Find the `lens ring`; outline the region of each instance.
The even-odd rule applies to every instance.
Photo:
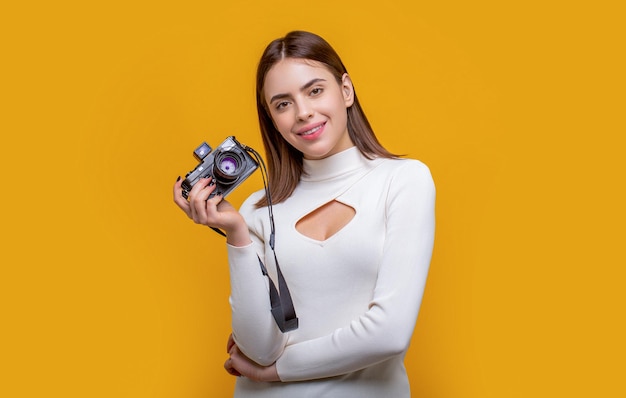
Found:
[[[229,185],[235,183],[245,169],[244,165],[245,161],[237,152],[231,151],[224,151],[215,155],[213,167],[214,175],[218,183]]]

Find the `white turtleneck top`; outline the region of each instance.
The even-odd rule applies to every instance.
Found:
[[[231,298],[233,335],[240,349],[251,359],[263,365],[275,363],[282,382],[260,383],[244,378],[237,378],[235,397],[288,397],[393,398],[411,397],[403,360],[411,338],[423,294],[433,247],[435,188],[428,168],[416,159],[366,159],[355,146],[323,160],[304,160],[304,174],[292,195],[284,202],[274,205],[275,247],[279,264],[290,290],[299,321],[299,329],[282,334],[270,313],[267,277],[262,275],[257,258],[257,253],[265,264],[272,279],[277,283],[274,258],[269,245],[270,224],[267,208],[256,209],[254,205],[265,192],[256,192],[243,203],[240,210],[249,226],[253,243],[244,247],[228,246],[231,281]],[[300,233],[295,224],[307,214],[334,199],[353,208],[356,213],[347,225],[324,241],[315,240]]]

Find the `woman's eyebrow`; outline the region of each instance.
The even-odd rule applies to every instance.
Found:
[[[306,90],[315,84],[321,82],[326,81],[327,80],[320,78],[315,78],[303,85],[300,89],[300,91],[304,91]],[[269,102],[269,103],[273,103],[274,101],[280,99],[287,98],[291,95],[287,94],[277,94],[273,96],[272,96]]]
[[[317,78],[313,79],[304,85],[300,88],[300,91],[304,91],[306,90],[315,84],[319,82],[326,81],[325,79],[320,78]]]

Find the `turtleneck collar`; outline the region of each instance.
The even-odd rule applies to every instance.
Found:
[[[315,160],[303,159],[303,169],[304,173],[301,177],[301,181],[305,182],[309,182],[329,180],[345,176],[360,170],[364,170],[372,166],[372,161],[368,160],[358,149],[355,145],[343,151],[323,159]]]

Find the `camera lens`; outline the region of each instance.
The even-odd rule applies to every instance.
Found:
[[[231,184],[235,182],[245,168],[241,167],[245,160],[238,154],[234,152],[228,151],[216,154],[214,162],[214,174],[218,182],[225,184]]]
[[[236,173],[237,169],[237,161],[232,157],[224,157],[218,166],[220,170],[226,174],[231,175]]]

